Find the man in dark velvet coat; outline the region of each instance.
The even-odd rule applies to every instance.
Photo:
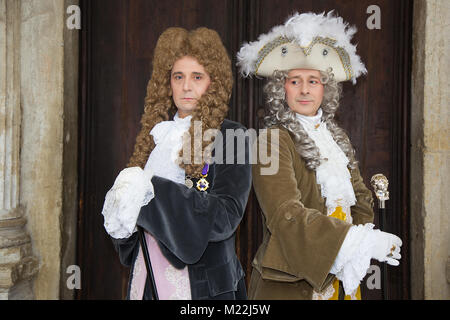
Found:
[[[235,232],[244,214],[251,182],[251,167],[247,164],[239,164],[231,165],[225,164],[211,164],[207,180],[211,183],[209,192],[202,192],[157,176],[152,177],[152,182],[155,192],[155,198],[147,205],[142,207],[137,223],[158,239],[158,243],[165,256],[175,267],[182,268],[188,264],[191,287],[192,299],[246,299],[244,273],[235,252]],[[123,264],[129,266],[135,261],[139,245],[137,232],[129,238],[121,240],[113,239],[116,248]],[[224,146],[234,143],[226,141],[225,129],[237,129],[243,127],[235,122],[224,120],[221,130],[224,134]]]

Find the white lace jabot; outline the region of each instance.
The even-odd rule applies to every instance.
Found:
[[[180,119],[177,112],[173,120],[167,121],[163,121],[154,126],[150,133],[153,137],[154,141],[156,145],[149,157],[147,162],[145,168],[151,168],[154,175],[163,177],[178,183],[184,183],[185,179],[185,171],[176,163],[182,146],[183,134],[189,129],[192,116],[188,116]]]
[[[356,203],[356,199],[351,181],[351,175],[347,167],[349,160],[341,149],[334,140],[330,132],[327,128],[325,123],[321,121],[322,113],[322,109],[319,109],[317,115],[313,116],[307,116],[296,114],[296,117],[318,148],[322,159],[321,163],[316,169],[316,176],[317,182],[321,187],[322,196],[326,199],[326,206],[333,211],[337,206],[346,207],[351,207]]]

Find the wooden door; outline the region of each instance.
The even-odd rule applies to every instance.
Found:
[[[344,96],[337,119],[347,131],[356,149],[364,179],[367,185],[372,175],[379,172],[384,173],[390,180],[391,200],[387,202],[388,214],[386,230],[400,235],[403,240],[401,267],[388,267],[388,287],[384,294],[390,298],[409,298],[409,234],[408,188],[409,118],[409,75],[412,6],[410,1],[368,0],[315,1],[297,0],[235,0],[221,1],[199,0],[182,1],[132,0],[82,0],[83,25],[80,58],[80,98],[79,203],[77,262],[81,269],[82,289],[76,292],[79,299],[121,299],[125,296],[129,270],[120,265],[117,255],[103,227],[102,207],[105,195],[119,172],[126,164],[133,150],[135,138],[140,129],[139,121],[142,114],[147,83],[151,74],[151,59],[158,36],[168,27],[178,26],[190,29],[202,26],[214,29],[219,33],[233,61],[235,81],[228,118],[241,122],[248,128],[259,128],[264,114],[262,80],[241,80],[235,67],[235,55],[243,41],[254,41],[258,35],[283,22],[288,15],[296,11],[326,12],[333,9],[347,21],[357,26],[359,31],[354,40],[369,72],[368,76],[361,78],[356,86],[344,84]],[[238,230],[237,239],[238,255],[249,280],[251,269],[251,262],[262,238],[261,218],[257,201],[251,191],[245,217]],[[381,10],[381,30],[366,29],[368,5],[378,5]],[[369,299],[383,299],[382,290],[366,290],[363,285],[363,297]]]

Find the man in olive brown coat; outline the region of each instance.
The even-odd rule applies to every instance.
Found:
[[[244,76],[252,74],[269,79],[264,88],[269,114],[264,118],[269,133],[259,136],[259,145],[266,143],[271,158],[279,160],[278,171],[271,174],[264,172],[266,161],[261,161],[253,166],[253,185],[263,213],[264,229],[263,241],[253,261],[253,270],[250,282],[249,299],[361,299],[359,285],[366,273],[372,258],[393,265],[399,265],[401,239],[392,234],[373,229],[373,200],[361,177],[349,138],[333,119],[339,104],[341,92],[340,82],[350,80],[355,83],[358,76],[367,72],[356,52],[356,48],[350,41],[356,30],[331,13],[319,15],[309,13],[293,15],[284,25],[273,28],[268,34],[261,35],[257,41],[244,45],[238,54],[238,63]]]

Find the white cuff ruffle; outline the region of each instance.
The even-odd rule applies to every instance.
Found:
[[[342,282],[346,294],[352,294],[358,287],[361,281],[365,276],[370,266],[370,262],[372,257],[373,248],[376,244],[373,240],[372,234],[374,225],[370,223],[363,225],[352,226],[349,230],[338,254],[330,272],[336,275],[336,277]]]
[[[117,177],[113,186],[106,195],[102,213],[104,217],[104,226],[109,235],[114,238],[119,239],[127,238],[133,234],[136,230],[136,223],[141,207],[148,204],[154,197],[154,189],[151,180],[153,175],[150,170],[143,170],[139,167],[131,167],[122,170]]]

